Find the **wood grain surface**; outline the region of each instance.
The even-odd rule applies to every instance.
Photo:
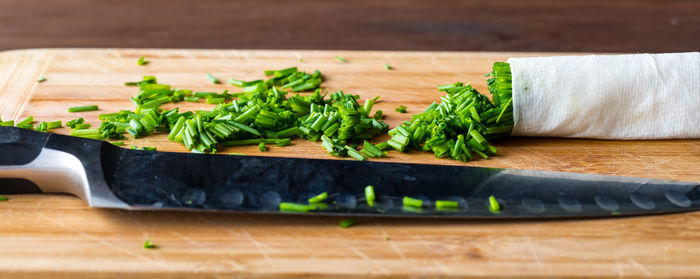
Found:
[[[240,0],[236,1],[220,0],[69,0],[0,0],[0,50],[45,47],[132,47],[237,49],[358,49],[394,50],[544,51],[664,52],[673,51],[697,51],[700,47],[700,2],[692,0],[527,0],[503,0],[499,1],[457,0],[426,1],[422,0],[365,0],[343,1],[309,0]]]
[[[305,216],[297,217],[215,213],[143,212],[91,209],[76,197],[61,195],[12,195],[9,201],[0,203],[0,240],[0,278],[30,277],[73,278],[80,276],[103,278],[135,277],[140,278],[269,278],[273,277],[340,278],[367,276],[386,278],[417,277],[493,278],[526,277],[693,277],[700,274],[699,253],[700,237],[700,213],[631,218],[566,221],[502,222],[443,220],[359,219],[358,226],[343,230],[337,226],[338,218]],[[5,121],[32,115],[39,120],[68,120],[81,116],[98,125],[97,114],[133,108],[127,97],[135,95],[137,90],[122,83],[139,79],[144,75],[155,74],[161,82],[198,91],[219,91],[235,87],[211,84],[204,75],[209,72],[223,80],[232,77],[243,79],[263,78],[262,71],[297,65],[304,70],[320,69],[328,79],[323,85],[330,91],[339,89],[366,97],[383,96],[374,108],[384,110],[392,127],[440,98],[435,85],[469,80],[481,92],[487,92],[483,74],[490,71],[490,64],[508,57],[551,54],[543,53],[451,52],[175,50],[143,49],[42,49],[0,52],[0,114]],[[495,143],[500,153],[491,159],[466,163],[434,158],[430,153],[414,152],[403,154],[392,152],[386,160],[397,161],[579,172],[693,181],[700,181],[700,140],[621,141],[539,138],[509,138]],[[221,151],[260,155],[329,158],[319,144],[296,139],[291,147],[273,147],[270,152],[260,153],[256,147],[236,147]],[[126,142],[140,146],[157,146],[159,150],[186,151],[182,146],[166,141],[164,134]],[[99,112],[67,113],[68,106],[99,104]],[[212,108],[205,104],[179,103],[182,109]],[[152,250],[143,249],[142,243],[150,238],[160,247]],[[407,105],[409,114],[400,114],[392,110],[400,104]],[[136,66],[136,60],[143,55],[151,61],[147,66]],[[349,63],[340,63],[332,58],[337,55],[345,57]],[[42,83],[35,82],[42,75],[48,79]],[[396,69],[385,70],[384,62]],[[57,133],[68,133],[68,129],[57,129]]]

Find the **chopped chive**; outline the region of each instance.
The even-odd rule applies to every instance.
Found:
[[[456,201],[438,200],[437,200],[435,204],[436,204],[436,209],[440,210],[443,209],[454,209],[458,208],[458,202]]]
[[[372,207],[374,206],[375,198],[376,198],[375,195],[374,189],[372,185],[369,185],[365,187],[365,196],[368,206]]]
[[[25,126],[30,124],[35,121],[34,120],[33,116],[28,116],[28,117],[24,119],[17,123],[18,128],[19,127],[22,126]]]
[[[189,102],[199,102],[199,98],[198,97],[190,96],[186,96],[188,97],[184,97],[183,100]]]
[[[356,219],[352,218],[348,218],[348,219],[341,220],[339,223],[339,226],[342,228],[348,228],[356,224]]]
[[[15,126],[14,120],[10,120],[8,121],[4,121],[0,123],[0,126],[4,126],[2,127],[8,126],[10,127]]]
[[[492,195],[490,195],[488,200],[489,206],[489,210],[493,213],[499,213],[501,209],[501,207],[497,199]]]
[[[7,201],[10,199],[8,197],[4,196],[0,196],[0,201]]]
[[[149,239],[148,239],[144,242],[143,247],[146,249],[153,249],[158,247]]]
[[[141,147],[140,150],[149,151],[157,151],[157,148],[155,147]]]
[[[80,112],[91,111],[95,111],[99,109],[97,105],[87,105],[89,106],[84,106],[72,107],[68,108],[68,112]]]
[[[412,198],[407,196],[406,195],[403,199],[403,205],[405,206],[421,208],[423,205],[423,201],[419,199]]]
[[[111,142],[112,145],[117,146],[123,146],[125,143],[122,141],[118,141],[116,142]]]
[[[228,154],[232,155],[243,156],[248,156],[245,154],[239,153],[235,153],[233,152]]]
[[[308,202],[311,203],[318,203],[323,201],[327,199],[328,195],[327,191],[322,193],[308,199]]]
[[[496,120],[496,123],[499,123],[501,118],[508,107],[512,102],[513,98],[512,95],[511,97],[507,103],[506,104],[502,109],[501,112]]]
[[[39,83],[41,83],[47,80],[46,77],[42,76],[36,81]]]
[[[141,56],[137,61],[137,65],[141,66],[145,65],[149,63],[149,61],[145,60],[145,56]]]
[[[299,62],[303,63],[304,62],[303,58],[299,58]]]
[[[407,107],[402,105],[401,105],[395,109],[396,112],[405,113],[407,112]]]
[[[220,84],[221,82],[215,77],[211,74],[209,74],[208,72],[207,77],[212,83],[216,84]]]
[[[87,123],[81,123],[79,124],[75,124],[73,129],[76,130],[80,130],[87,129],[91,127],[91,124]]]
[[[388,64],[385,63],[384,66],[384,68],[388,70],[392,70],[394,68]]]
[[[35,130],[41,132],[47,132],[48,130],[48,123],[46,122],[41,122],[36,126]]]
[[[52,121],[47,123],[48,127],[46,128],[51,129],[61,128],[62,126],[62,121],[60,120],[55,120],[57,121]]]
[[[346,63],[347,61],[346,59],[340,56],[336,56],[334,57],[335,59],[336,60],[340,62]]]
[[[278,139],[275,141],[275,145],[280,147],[287,146],[291,144],[291,139],[289,138],[285,138],[283,139]]]
[[[218,104],[223,103],[225,102],[225,98],[211,97],[207,98],[206,99],[206,103],[209,104]]]
[[[368,159],[365,157],[359,152],[353,148],[349,146],[346,145],[344,148],[345,148],[348,155],[356,159],[356,160],[363,161],[364,161]]]
[[[139,85],[139,82],[125,82],[124,85],[129,86],[135,86]]]
[[[306,212],[311,211],[316,209],[316,207],[312,205],[308,205],[293,203],[283,202],[279,204],[280,211],[285,212]]]
[[[268,150],[266,146],[265,147],[265,142],[260,142],[258,146],[258,148],[260,152],[264,152]]]

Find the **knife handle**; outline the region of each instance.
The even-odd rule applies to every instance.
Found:
[[[80,160],[69,153],[45,147],[51,134],[31,131],[13,127],[0,127],[0,194],[15,194],[45,192],[71,193],[84,199],[88,184],[85,172]]]

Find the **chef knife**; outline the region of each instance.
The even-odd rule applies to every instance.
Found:
[[[311,213],[326,215],[407,216],[478,218],[567,218],[641,215],[692,211],[700,208],[700,183],[558,172],[455,166],[293,158],[158,152],[124,149],[103,141],[33,131],[11,127],[0,127],[0,194],[60,192],[76,195],[93,207],[138,210],[168,209],[209,210],[270,213],[279,211],[280,202],[307,204],[309,198],[326,191],[328,198]],[[373,206],[368,206],[364,190],[367,185],[373,185],[376,196]],[[457,201],[457,208],[437,209],[434,203],[439,200]],[[403,196],[423,200],[422,207],[402,204]],[[492,195],[501,209],[496,210],[488,203]]]

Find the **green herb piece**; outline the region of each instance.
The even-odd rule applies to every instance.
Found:
[[[497,199],[492,195],[490,195],[488,200],[489,206],[489,210],[493,213],[498,213],[501,211],[501,207]]]
[[[148,239],[144,242],[143,247],[146,249],[154,249],[158,247],[149,239]]]
[[[221,82],[215,77],[211,74],[209,74],[208,72],[207,77],[212,83],[216,84],[220,84]]]
[[[122,141],[117,141],[115,142],[111,142],[112,145],[117,146],[123,146],[125,143]]]
[[[75,129],[76,125],[84,123],[84,118],[80,117],[81,118],[74,119],[67,122],[66,121],[66,126],[72,129]]]
[[[102,139],[102,135],[100,133],[98,129],[81,129],[79,130],[72,130],[70,134],[72,136],[82,137],[86,138],[95,139]]]
[[[207,99],[206,97],[206,103],[209,104],[220,104],[225,102],[225,98],[212,97],[208,97]]]
[[[436,208],[436,209],[441,210],[448,209],[457,209],[458,207],[458,202],[456,201],[438,200],[435,202]]]
[[[374,207],[375,197],[376,199],[374,189],[372,185],[369,185],[365,187],[365,196],[368,206],[373,207]]]
[[[246,154],[238,153],[232,153],[234,152],[228,154],[232,155],[243,156],[248,156]]]
[[[24,119],[17,123],[17,126],[20,127],[24,126],[29,125],[34,122],[34,120],[33,116],[28,116],[28,117]]]
[[[384,66],[384,68],[388,70],[392,70],[394,68],[388,64],[385,63]]]
[[[39,83],[41,83],[47,80],[46,77],[42,76],[36,81]]]
[[[396,112],[405,113],[407,112],[407,107],[402,105],[401,105],[395,109]]]
[[[342,228],[348,228],[356,224],[356,219],[352,218],[348,218],[348,219],[341,220],[339,223],[339,226]]]
[[[189,102],[199,102],[199,98],[198,97],[190,96],[186,96],[188,97],[184,97],[183,100]]]
[[[327,199],[328,197],[328,193],[326,192],[324,192],[308,199],[308,202],[311,203],[318,203],[323,201]]]
[[[280,147],[287,146],[291,144],[291,139],[289,138],[283,138],[285,139],[280,139],[276,140],[275,145]]]
[[[353,148],[349,146],[346,145],[344,148],[346,149],[347,154],[357,160],[361,161],[365,161],[368,159],[359,152]]]
[[[0,196],[0,201],[7,201],[10,199],[8,197],[4,196]]]
[[[10,120],[8,121],[4,121],[0,123],[0,126],[4,126],[2,127],[8,126],[10,127],[15,126],[14,120]]]
[[[403,205],[406,206],[420,208],[423,206],[423,201],[419,199],[412,198],[407,196],[406,195],[403,199]]]
[[[47,127],[48,129],[52,129],[61,128],[62,126],[62,121],[60,120],[55,120],[57,121],[52,121],[47,123]]]
[[[80,124],[75,124],[74,126],[74,130],[76,130],[87,129],[91,127],[91,124],[87,123],[82,123]]]
[[[335,56],[334,59],[340,62],[345,63],[348,61],[346,59],[340,56]]]
[[[264,152],[268,150],[265,145],[265,142],[260,142],[258,146],[258,148],[260,152]]]
[[[279,204],[280,211],[285,212],[307,212],[312,211],[316,209],[316,207],[312,205],[308,205],[293,203],[283,202]]]
[[[141,150],[148,151],[157,151],[157,148],[155,147],[141,147],[140,151]]]
[[[141,56],[137,61],[137,65],[141,66],[145,65],[149,63],[149,61],[145,60],[145,56]]]
[[[129,86],[135,86],[139,85],[139,82],[125,82],[124,85]]]
[[[35,128],[36,131],[43,132],[47,132],[48,130],[48,123],[46,122],[40,122]]]
[[[95,111],[99,109],[97,105],[87,105],[89,106],[84,106],[72,107],[68,108],[68,112],[80,112],[91,111]]]

